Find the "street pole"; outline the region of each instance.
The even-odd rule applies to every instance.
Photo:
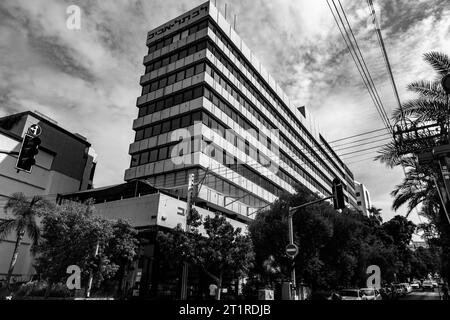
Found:
[[[293,216],[296,212],[297,210],[311,205],[314,204],[322,202],[326,200],[334,198],[333,194],[332,196],[327,197],[313,201],[294,207],[289,207],[288,218],[288,231],[289,243],[290,245],[294,245],[293,225]],[[295,299],[296,287],[296,283],[295,262],[295,255],[292,259],[291,281],[292,285],[292,299]]]
[[[294,244],[293,227],[293,217],[294,211],[289,210],[288,220],[289,234],[289,242],[292,246]],[[292,257],[292,261],[291,278],[292,287],[291,294],[293,298],[295,297],[296,283],[295,263],[295,257]]]
[[[192,207],[193,198],[194,184],[195,175],[194,174],[190,174],[188,178],[188,183],[187,200],[185,216],[186,216],[186,224],[185,228],[186,232],[189,232],[189,224],[188,224],[191,211]],[[188,263],[184,261],[183,266],[182,278],[181,295],[181,300],[187,300],[187,293],[188,271]]]
[[[91,269],[90,274],[88,285],[86,292],[86,298],[89,298],[92,286],[93,278],[93,272]],[[94,257],[96,257],[98,255],[99,247],[99,242],[97,239],[96,249],[95,247]]]

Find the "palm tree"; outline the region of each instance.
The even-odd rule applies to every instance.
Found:
[[[32,241],[33,245],[37,244],[40,234],[40,229],[38,224],[36,218],[40,213],[42,209],[48,205],[48,202],[39,196],[34,196],[29,202],[23,193],[19,192],[13,194],[8,200],[4,208],[5,213],[9,210],[11,210],[14,217],[13,219],[8,219],[0,223],[0,240],[5,239],[11,232],[15,231],[16,235],[16,241],[8,272],[6,282],[9,289],[10,281],[15,265],[17,261],[20,244],[26,233]]]
[[[390,167],[402,166],[405,173],[405,179],[390,193],[394,196],[393,209],[397,210],[401,205],[408,204],[408,215],[416,206],[437,192],[435,182],[437,168],[432,164],[418,167],[416,158],[410,154],[415,152],[419,153],[426,151],[439,144],[439,138],[432,138],[436,131],[420,130],[409,135],[404,142],[407,144],[411,153],[405,155],[400,152],[398,146],[394,141],[390,142],[383,147],[375,159],[380,161]],[[424,53],[424,60],[437,72],[437,79],[430,81],[417,81],[409,84],[408,90],[418,94],[418,98],[404,102],[401,107],[393,111],[393,119],[396,124],[406,125],[410,128],[419,128],[434,123],[440,129],[439,134],[443,136],[448,133],[446,95],[440,83],[441,78],[450,72],[450,57],[444,53],[434,52]],[[430,138],[423,141],[417,138]]]

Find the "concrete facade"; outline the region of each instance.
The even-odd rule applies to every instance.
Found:
[[[144,57],[145,73],[141,78],[142,94],[137,100],[138,116],[132,126],[136,133],[135,141],[130,146],[131,163],[125,174],[125,180],[145,179],[158,188],[166,188],[182,197],[186,196],[188,174],[193,174],[200,180],[207,174],[198,196],[206,205],[234,216],[243,222],[253,218],[255,212],[273,202],[283,192],[294,192],[294,184],[301,184],[322,196],[329,196],[333,178],[338,176],[343,182],[347,201],[356,206],[353,175],[329,145],[319,130],[317,123],[307,108],[296,108],[226,20],[212,3],[208,2],[148,32],[147,45],[150,52]]]
[[[21,171],[17,172],[15,167],[18,156],[0,153],[0,221],[13,218],[11,212],[4,212],[3,208],[11,195],[16,192],[21,192],[30,198],[35,195],[39,195],[50,201],[54,201],[59,193],[64,193],[87,189],[93,187],[92,181],[95,170],[96,156],[90,144],[83,137],[69,132],[59,126],[53,121],[40,114],[33,112],[26,112],[0,118],[0,149],[4,151],[20,151],[23,136],[31,124],[38,124],[42,129],[41,142],[35,164],[30,174]],[[26,236],[20,245],[18,260],[13,273],[16,281],[28,280],[34,272],[32,265],[32,256],[30,250],[31,242]],[[6,276],[14,248],[16,237],[14,233],[7,238],[0,242],[0,280]]]

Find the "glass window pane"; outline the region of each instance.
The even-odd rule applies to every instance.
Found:
[[[183,95],[183,102],[186,102],[192,100],[192,96],[193,92],[192,90],[187,90],[189,91],[185,91]]]
[[[164,108],[164,100],[159,100],[158,102],[157,100],[156,107],[155,111],[162,111]]]
[[[154,149],[156,150],[152,150],[150,153],[149,162],[153,162],[157,161],[158,149]]]
[[[198,112],[194,112],[192,115],[192,118],[191,123],[195,123],[197,121],[201,121],[201,117],[202,115],[201,111],[196,111]]]
[[[154,62],[154,66],[155,70],[160,68],[161,66],[161,60],[156,61]]]
[[[159,81],[153,81],[150,85],[150,92],[152,92],[156,90],[157,90],[158,82]]]
[[[182,33],[178,33],[174,35],[172,39],[173,42],[172,43],[176,42],[176,41],[180,40],[181,34]]]
[[[182,93],[178,93],[180,94],[175,95],[174,100],[174,105],[177,105],[182,103],[182,97],[183,97]]]
[[[193,76],[194,74],[194,67],[191,67],[187,69],[186,72],[185,78],[188,78]]]
[[[159,150],[158,160],[163,160],[167,159],[168,155],[168,147],[164,147]]]
[[[196,51],[196,46],[195,45],[188,48],[187,56],[189,56],[195,53]]]
[[[150,114],[155,112],[155,109],[156,105],[153,101],[153,103],[149,104],[147,110],[147,114]]]
[[[147,109],[147,107],[145,106],[140,108],[139,107],[138,117],[142,117],[146,115]]]
[[[177,79],[176,81],[178,82],[184,80],[184,76],[185,72],[184,70],[177,73]]]
[[[181,120],[181,127],[184,127],[182,128],[189,126],[190,124],[190,115],[186,115],[182,117]]]
[[[147,127],[146,129],[145,127],[144,134],[144,138],[148,138],[152,136],[152,127]]]
[[[170,85],[176,82],[176,74],[173,74],[169,76],[168,80],[167,85]]]
[[[140,154],[136,154],[132,156],[131,161],[131,167],[137,166],[139,164],[139,160]]]
[[[142,140],[144,132],[144,130],[137,130],[136,133],[135,137],[135,141],[139,141]]]
[[[166,121],[162,123],[162,126],[161,133],[165,133],[169,131],[170,131],[170,123],[172,122],[168,121]]]
[[[165,77],[161,79],[160,78],[159,84],[159,88],[162,88],[166,86],[167,84],[167,78]]]
[[[172,107],[174,105],[173,102],[174,98],[173,97],[169,97],[165,99],[165,109]]]
[[[195,89],[194,87],[193,94],[193,99],[194,99],[198,98],[202,96],[203,87],[196,87]]]
[[[145,152],[141,154],[140,160],[139,164],[140,162],[140,165],[148,163],[149,153],[150,152]]]
[[[154,126],[153,129],[153,136],[158,135],[160,134],[161,130],[161,124],[158,124]]]
[[[206,64],[202,63],[195,66],[195,74],[198,74],[204,71],[205,69],[205,65]]]
[[[206,41],[204,41],[197,44],[197,52],[203,50],[207,47],[207,45]]]
[[[188,36],[189,34],[189,30],[186,30],[182,32],[181,35],[181,39],[182,39]]]
[[[176,119],[172,119],[171,124],[171,130],[175,130],[179,128],[180,128],[180,118],[174,118]]]
[[[164,40],[164,46],[167,46],[171,44],[172,42],[172,38],[168,38]]]
[[[187,54],[187,50],[185,49],[179,52],[179,59],[181,59],[185,58]]]

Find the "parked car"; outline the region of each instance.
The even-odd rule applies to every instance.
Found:
[[[426,281],[423,281],[422,286],[423,291],[434,291],[434,287],[432,281],[428,280],[424,280]]]
[[[410,285],[413,291],[414,290],[420,290],[420,284],[418,282],[414,282],[410,284]]]
[[[404,285],[400,284],[395,284],[393,285],[395,290],[395,291],[398,297],[399,296],[405,296],[407,292],[406,287]]]
[[[437,288],[438,286],[438,285],[437,281],[432,280],[431,283],[432,281],[433,288]]]
[[[406,294],[408,294],[412,292],[412,288],[410,284],[408,283],[401,283],[401,284],[405,289],[406,290]]]
[[[382,299],[380,294],[379,291],[373,288],[361,288],[360,291],[362,298],[362,300],[380,300]]]
[[[362,295],[359,289],[344,289],[339,292],[339,294],[342,298],[342,300],[362,300]]]

